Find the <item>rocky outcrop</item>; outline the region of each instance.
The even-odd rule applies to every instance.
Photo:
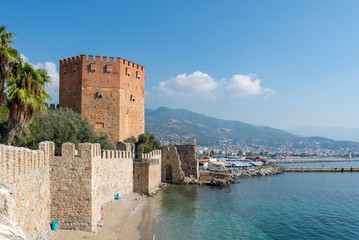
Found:
[[[209,184],[209,185],[214,186],[227,186],[225,185],[229,184],[231,183],[227,181],[227,180],[219,178],[213,178]]]
[[[13,192],[7,187],[4,184],[0,183],[0,240],[6,239],[13,240],[30,240],[31,238],[27,232],[14,221],[15,217],[15,200]]]
[[[279,168],[281,167],[264,167],[262,168],[256,169],[254,168],[242,170],[233,170],[232,173],[232,178],[236,179],[237,178],[241,178],[257,176],[261,176],[276,175],[281,174],[284,172]]]
[[[191,177],[184,177],[184,180],[183,178],[182,184],[188,185],[189,184],[197,184],[199,182],[198,179],[197,179],[192,175],[189,176]]]

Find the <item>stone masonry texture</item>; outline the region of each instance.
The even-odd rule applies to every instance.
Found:
[[[196,158],[196,143],[172,143],[170,144],[166,144],[161,146],[162,158],[162,181],[166,182],[177,183],[182,183],[185,177],[193,176],[195,179],[199,179],[199,166],[198,161]]]
[[[155,150],[148,154],[144,154],[134,162],[132,153],[128,151],[101,151],[100,144],[81,143],[77,151],[73,143],[63,143],[61,156],[54,156],[55,146],[53,142],[41,142],[37,150],[0,145],[0,182],[4,184],[13,192],[15,203],[15,210],[11,220],[24,228],[33,239],[49,239],[51,221],[57,221],[60,229],[75,229],[87,231],[94,231],[101,218],[101,206],[113,200],[118,192],[122,196],[134,191],[149,194],[157,189],[161,181],[161,150]],[[0,218],[6,213],[0,212]]]
[[[10,189],[13,194],[15,203],[15,211],[10,219],[26,230],[33,239],[49,239],[51,221],[56,220],[60,229],[75,229],[87,231],[94,231],[101,218],[101,206],[113,200],[118,192],[122,196],[134,192],[150,194],[156,190],[166,174],[162,174],[165,170],[165,166],[171,165],[172,169],[173,183],[181,183],[185,177],[193,175],[197,179],[198,163],[194,155],[196,148],[195,144],[191,143],[162,145],[162,150],[155,150],[147,154],[142,154],[140,159],[133,159],[133,153],[128,151],[101,151],[100,144],[81,143],[77,151],[73,143],[66,143],[62,145],[62,156],[54,156],[55,146],[53,142],[41,142],[37,150],[0,145],[0,182]],[[0,207],[6,203],[1,201]],[[0,215],[6,215],[4,210]]]
[[[133,172],[133,191],[139,193],[150,194],[156,190],[161,182],[161,150],[155,150],[147,154],[142,154],[141,158],[135,159],[134,163]]]
[[[107,57],[91,56],[82,55],[66,59],[60,61],[60,107],[69,107],[75,112],[81,114],[83,118],[88,118],[95,128],[96,132],[108,135],[110,140],[114,145],[118,142],[132,136],[136,137],[144,132],[144,111],[145,67],[120,58]]]
[[[49,155],[45,151],[51,147],[51,143],[48,142],[44,142],[39,145],[39,150],[32,150],[28,149],[3,145],[0,145],[0,181],[10,188],[15,197],[15,214],[12,220],[17,223],[25,229],[33,239],[48,239],[50,230],[49,220],[50,218],[50,188],[49,173],[50,169],[49,164]]]
[[[59,228],[66,229],[90,231],[94,231],[98,222],[101,218],[101,205],[114,199],[116,194],[125,195],[133,191],[133,162],[131,152],[115,151],[106,151],[101,155],[100,144],[93,144],[87,143],[79,144],[78,154],[76,156],[75,145],[71,143],[66,143],[62,145],[62,156],[50,156],[51,175],[51,220],[58,220]]]

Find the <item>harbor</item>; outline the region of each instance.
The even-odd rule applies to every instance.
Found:
[[[359,172],[359,167],[303,167],[283,167],[282,170],[284,172]]]

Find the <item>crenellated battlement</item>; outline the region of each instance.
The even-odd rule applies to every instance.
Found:
[[[77,56],[61,60],[60,61],[60,65],[68,65],[84,63],[99,63],[105,64],[109,63],[121,65],[133,68],[141,71],[145,71],[145,67],[141,65],[119,57],[95,56],[93,55],[79,55],[81,56]]]
[[[77,150],[74,143],[65,143],[61,145],[61,156],[55,156],[55,144],[49,141],[39,143],[38,151],[25,148],[0,145],[0,181],[6,184],[15,193],[16,207],[16,222],[29,232],[33,239],[47,239],[50,231],[49,225],[50,221],[58,221],[59,229],[94,231],[101,218],[101,206],[113,200],[117,193],[124,196],[134,191],[142,193],[149,193],[154,191],[160,183],[161,155],[161,150],[156,150],[144,155],[139,159],[133,159],[133,153],[129,151],[109,150],[102,151],[99,143],[80,143]]]
[[[83,59],[82,57],[83,55],[79,56],[77,56],[61,60],[60,61],[60,65],[74,64],[78,64],[81,63],[82,59]]]
[[[102,159],[128,159],[133,157],[131,152],[126,151],[112,150],[107,150],[102,153]]]
[[[80,143],[77,151],[74,143],[64,143],[61,147],[61,156],[54,156],[50,157],[51,174],[51,220],[59,221],[59,227],[63,229],[78,229],[88,231],[94,231],[97,225],[97,221],[101,220],[101,206],[106,203],[114,199],[114,194],[118,193],[125,195],[133,191],[132,177],[133,171],[133,162],[131,153],[126,151],[120,151],[106,150],[102,152],[100,144],[96,143]],[[69,205],[68,202],[74,202],[74,204]],[[77,207],[75,212],[74,209],[73,205]],[[69,212],[73,213],[69,217]],[[71,185],[71,189],[67,188]]]
[[[141,154],[141,158],[144,159],[148,159],[153,158],[157,156],[157,158],[160,154],[161,156],[161,150],[154,150],[149,153],[145,154]]]
[[[48,148],[46,141],[40,146],[40,150],[31,150],[26,148],[9,146],[0,144],[0,168],[1,172],[0,177],[0,181],[10,186],[15,183],[17,178],[21,176],[29,175],[41,168],[46,167],[49,163],[47,154],[49,154],[42,151]]]
[[[50,170],[49,159],[53,152],[53,143],[47,142],[43,142],[39,144],[39,150],[31,150],[26,148],[9,146],[0,144],[0,181],[9,187],[14,192],[16,215],[14,220],[21,226],[26,229],[33,239],[48,239],[49,230],[50,204],[50,185],[49,176]],[[31,221],[27,221],[30,217]]]

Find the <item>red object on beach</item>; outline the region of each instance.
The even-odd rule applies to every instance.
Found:
[[[103,208],[101,206],[101,211],[103,211]]]

